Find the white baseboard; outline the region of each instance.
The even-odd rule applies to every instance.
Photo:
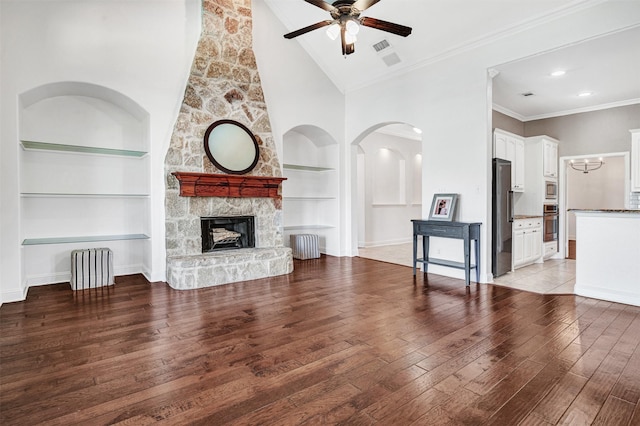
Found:
[[[403,244],[412,243],[412,237],[407,238],[399,239],[381,241],[365,242],[358,246],[365,248],[383,247],[384,246]]]
[[[27,277],[25,283],[25,288],[58,283],[70,282],[71,276],[71,271],[65,271],[63,272],[57,272],[48,274],[32,275]],[[122,265],[114,267],[114,276],[137,274],[140,273],[148,277],[150,274],[142,264],[137,264],[133,265]]]
[[[629,305],[640,306],[640,296],[636,293],[612,290],[607,288],[584,285],[576,283],[574,290],[577,295]]]
[[[0,293],[0,306],[4,303],[8,303],[22,301],[26,299],[26,293],[28,289],[26,288],[25,287],[23,291],[19,291],[5,292]]]

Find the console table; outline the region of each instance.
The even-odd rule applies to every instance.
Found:
[[[480,244],[480,223],[452,222],[428,220],[420,220],[416,219],[411,222],[413,222],[413,274],[415,277],[416,271],[416,265],[418,261],[424,264],[424,272],[426,273],[428,269],[428,264],[440,265],[465,270],[465,285],[470,286],[470,269],[476,269],[476,282],[479,282]],[[429,257],[429,237],[438,237],[458,239],[462,239],[464,247],[464,262],[457,262]],[[417,243],[418,235],[423,236],[423,258],[417,259]],[[471,241],[474,241],[475,249],[475,264],[471,264]]]

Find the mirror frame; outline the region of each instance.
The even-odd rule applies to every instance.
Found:
[[[219,169],[230,174],[245,174],[252,170],[257,164],[259,157],[259,146],[255,136],[246,126],[236,121],[228,119],[223,119],[212,123],[207,129],[204,136],[204,146],[206,154],[210,161]],[[219,126],[224,124],[229,124],[237,127],[244,131],[252,143],[254,148],[253,158],[250,164],[246,168],[239,170],[229,168],[231,165],[224,165],[222,159],[216,159],[212,153],[210,146],[211,143],[221,143],[226,144],[238,142],[236,141],[223,140],[219,138],[215,138],[215,129]],[[243,141],[246,145],[246,141]]]

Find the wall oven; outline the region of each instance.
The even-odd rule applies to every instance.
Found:
[[[557,204],[544,204],[543,209],[543,242],[550,242],[558,240],[558,219],[559,217]]]
[[[558,196],[558,186],[557,182],[548,180],[546,181],[545,182],[545,200],[557,200]]]

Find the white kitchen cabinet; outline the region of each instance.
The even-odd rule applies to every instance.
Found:
[[[500,158],[511,162],[511,190],[517,192],[524,192],[525,186],[525,158],[524,139],[519,136],[500,129],[494,129],[494,158]]]
[[[542,222],[542,218],[529,218],[525,219],[515,219],[513,225],[513,233],[512,260],[514,269],[541,261],[543,253]]]
[[[545,177],[558,178],[558,146],[557,142],[547,139],[543,140],[543,174]]]
[[[544,204],[553,203],[557,203],[558,198],[549,199],[546,195],[546,189],[545,185],[547,181],[557,182],[557,177],[551,177],[546,175],[552,173],[558,174],[557,157],[559,141],[546,135],[541,136],[527,137],[524,142],[526,163],[525,176],[525,183],[526,191],[520,195],[516,201],[515,208],[517,214],[522,214],[533,215],[542,214]]]
[[[640,192],[640,129],[634,129],[630,130],[632,138],[631,145],[631,192]]]

